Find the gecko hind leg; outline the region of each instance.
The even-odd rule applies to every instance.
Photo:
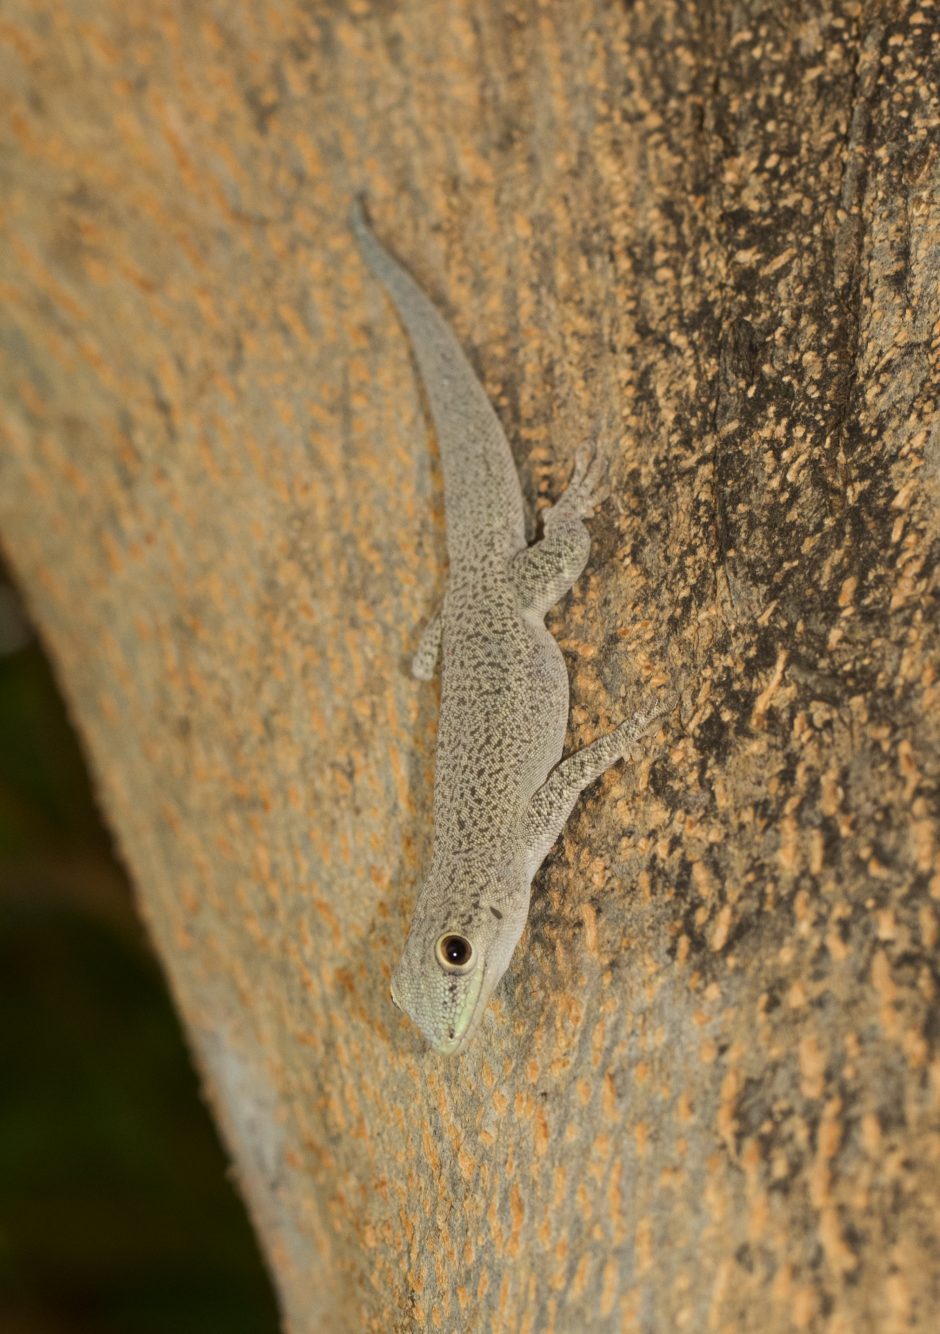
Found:
[[[510,574],[523,610],[542,617],[568,591],[584,569],[590,550],[590,536],[583,522],[604,499],[604,463],[585,446],[578,450],[572,481],[557,502],[543,513],[543,539],[519,553],[511,561]]]
[[[433,676],[440,652],[442,628],[440,606],[433,615],[424,630],[411,662],[411,673],[414,678],[421,680],[431,680]]]
[[[533,875],[561,832],[581,792],[616,762],[627,755],[632,746],[670,706],[658,700],[597,740],[558,763],[540,788],[534,793],[524,817],[524,835]]]

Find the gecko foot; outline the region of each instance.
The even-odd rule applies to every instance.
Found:
[[[609,493],[606,462],[598,453],[595,445],[590,442],[580,446],[576,452],[575,464],[570,483],[558,501],[545,516],[554,511],[559,517],[575,515],[579,518],[590,517],[598,506],[603,503]]]
[[[647,733],[654,723],[669,713],[676,706],[678,696],[670,692],[665,699],[661,697],[640,710],[630,719],[619,724],[609,736],[616,739],[618,756],[626,757],[633,745]]]

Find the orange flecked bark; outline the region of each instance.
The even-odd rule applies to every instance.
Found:
[[[940,203],[936,5],[523,4],[473,0],[244,5],[10,0],[0,16],[4,97],[0,533],[59,673],[274,1274],[290,1331],[929,1330],[940,1307],[940,1085],[936,1017],[940,437],[937,433]],[[559,492],[578,441],[593,436],[610,459],[614,499],[595,517],[590,569],[551,620],[572,667],[572,744],[592,739],[659,680],[681,690],[683,719],[583,801],[539,880],[528,931],[481,1035],[456,1061],[430,1055],[388,1002],[388,984],[428,849],[436,700],[404,666],[445,583],[441,493],[431,435],[403,330],[357,257],[345,220],[353,195],[365,193],[377,229],[447,314],[502,416],[530,501]]]

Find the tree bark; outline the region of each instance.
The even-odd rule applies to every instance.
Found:
[[[938,547],[940,543],[938,13],[934,3],[499,3],[495,0],[129,6],[114,0],[9,0],[1,22],[9,137],[4,157],[2,538],[59,674],[276,1279],[288,1329],[306,1331],[928,1330],[939,1308],[940,1070],[937,1017]],[[551,621],[571,664],[573,747],[612,725],[655,683],[671,682],[683,705],[658,738],[589,793],[538,879],[528,930],[479,1038],[456,1060],[429,1054],[387,995],[428,850],[437,695],[405,666],[446,579],[440,475],[404,331],[357,256],[345,219],[354,195],[366,195],[376,229],[446,312],[502,417],[533,509],[563,487],[577,443],[590,436],[610,462],[614,498],[594,517],[591,566]]]

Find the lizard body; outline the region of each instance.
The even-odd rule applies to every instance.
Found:
[[[388,292],[408,333],[430,404],[443,468],[449,570],[445,595],[415,654],[412,673],[427,680],[440,658],[442,677],[433,808],[434,840],[430,865],[416,904],[412,926],[392,982],[392,1000],[407,1012],[436,1051],[451,1053],[462,1049],[476,1030],[491,994],[507,968],[527,918],[532,878],[562,828],[581,790],[621,757],[660,711],[643,713],[562,762],[569,705],[568,677],[561,651],[543,623],[546,612],[569,589],[586,564],[591,542],[583,522],[599,499],[600,467],[580,453],[569,489],[543,516],[543,539],[526,547],[523,500],[509,445],[490,402],[445,320],[410,276],[376,240],[357,205],[351,225],[366,263]]]

